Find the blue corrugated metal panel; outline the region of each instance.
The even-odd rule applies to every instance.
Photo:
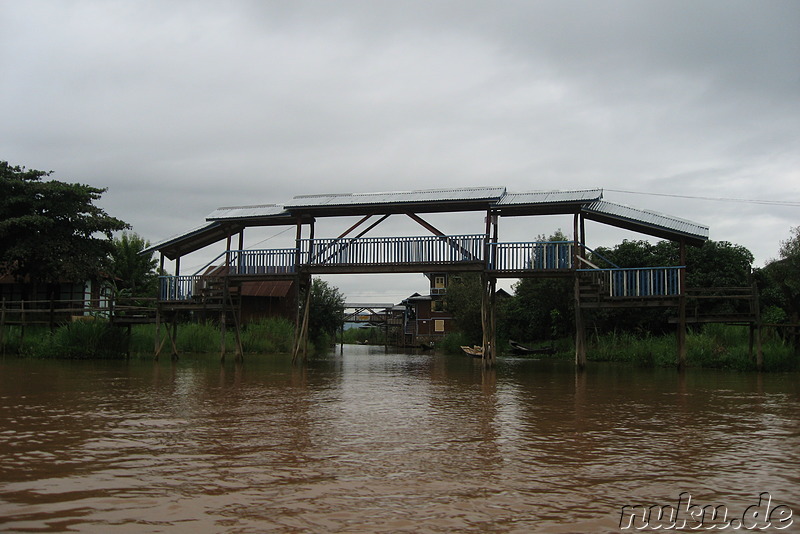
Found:
[[[498,201],[505,193],[505,187],[477,187],[475,188],[439,189],[431,190],[407,191],[347,194],[306,195],[296,196],[286,205],[286,209],[359,205],[384,205],[414,203],[441,202],[476,201]]]
[[[248,219],[252,218],[271,217],[285,215],[290,215],[283,206],[272,204],[261,205],[230,207],[220,207],[206,217],[206,220]]]
[[[709,227],[700,224],[655,212],[630,207],[605,201],[599,200],[583,208],[584,212],[597,214],[626,221],[648,227],[657,228],[706,240],[709,234]]]
[[[573,203],[580,202],[593,202],[601,199],[603,195],[603,189],[591,189],[589,190],[557,191],[538,191],[518,193],[507,193],[498,203],[499,206],[514,206],[544,204]]]

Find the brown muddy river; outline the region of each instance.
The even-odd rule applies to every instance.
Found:
[[[285,356],[249,356],[243,365],[221,364],[213,357],[184,357],[175,364],[168,361],[80,362],[0,359],[0,532],[162,533],[369,532],[612,532],[656,529],[655,517],[648,522],[625,515],[622,506],[659,507],[686,515],[707,505],[723,506],[731,532],[760,527],[778,532],[800,532],[800,374],[750,374],[694,370],[681,375],[671,370],[594,365],[580,375],[568,364],[522,359],[505,359],[488,372],[467,357],[387,353],[381,348],[347,346],[303,366],[291,366]],[[689,527],[711,528],[690,515]],[[677,515],[662,530],[681,526]],[[688,496],[694,508],[682,508]]]

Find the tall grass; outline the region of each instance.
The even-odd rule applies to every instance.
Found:
[[[457,331],[448,333],[436,344],[436,348],[448,354],[463,354],[461,346],[473,346],[470,341],[471,337],[463,333]]]
[[[259,353],[286,353],[291,351],[294,339],[294,324],[290,321],[284,318],[267,318],[247,325],[242,334],[242,346],[244,352]]]
[[[70,322],[51,332],[48,328],[26,328],[23,337],[21,329],[17,328],[5,333],[3,350],[6,354],[13,353],[36,358],[93,359],[125,358],[129,347],[127,331],[115,327],[103,320]]]
[[[242,350],[247,353],[287,353],[291,351],[294,339],[294,323],[284,318],[267,318],[247,325],[241,331]],[[177,332],[176,346],[179,353],[215,353],[221,350],[221,335],[219,325],[212,322],[204,323],[183,323],[178,325]],[[154,325],[138,325],[133,328],[131,339],[131,352],[142,355],[153,353],[156,334]],[[226,332],[226,347],[231,351],[235,346],[235,334],[230,324]],[[162,325],[160,344],[163,340],[165,351],[171,350],[167,332],[169,325]]]
[[[717,368],[746,371],[756,369],[755,355],[751,358],[749,348],[749,331],[745,327],[720,324],[709,324],[698,330],[687,332],[687,365],[691,367]],[[597,336],[591,339],[588,351],[588,359],[595,361],[628,362],[640,365],[667,367],[677,365],[677,341],[675,335],[653,336],[639,336],[626,332],[614,332],[609,334]],[[784,371],[800,369],[800,362],[794,357],[792,348],[778,337],[766,335],[762,341],[762,349],[764,357],[764,371]]]

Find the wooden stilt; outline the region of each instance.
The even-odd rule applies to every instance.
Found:
[[[679,315],[677,337],[678,350],[677,367],[679,371],[683,371],[686,367],[687,354],[686,337],[687,330],[686,311],[686,275],[685,271],[686,261],[686,247],[685,240],[682,239],[679,244],[680,263],[683,268],[679,271],[679,282],[680,286],[679,301]]]
[[[158,360],[166,340],[162,338],[161,333],[161,326],[162,320],[161,307],[157,304],[155,320],[156,321],[154,345],[154,360]]]
[[[235,306],[229,291],[230,304],[231,312],[233,316],[234,328],[234,334],[236,345],[235,361],[242,362],[243,360],[243,349],[241,337],[241,300],[239,300],[238,306]]]
[[[173,313],[171,329],[168,330],[168,336],[170,339],[172,349],[171,356],[171,360],[178,360],[177,337],[177,313]]]
[[[757,285],[754,281],[752,284],[753,292],[753,308],[755,320],[754,330],[756,340],[756,366],[759,371],[763,371],[763,365],[762,332],[762,325],[760,311],[760,298]]]
[[[587,352],[586,335],[580,296],[580,280],[576,272],[574,283],[575,331],[575,364],[577,369],[581,370],[585,369],[587,362]]]
[[[0,308],[0,348],[2,351],[2,356],[5,356],[6,351],[5,340],[5,333],[6,311],[6,300],[4,296],[2,300],[2,305]]]
[[[228,335],[227,329],[228,315],[227,311],[225,309],[225,302],[227,299],[227,294],[228,285],[227,282],[223,284],[222,295],[222,308],[219,313],[219,360],[225,362],[225,354],[228,348],[226,344]]]
[[[575,350],[575,365],[578,370],[584,370],[587,362],[587,349],[585,327],[581,303],[580,274],[575,270],[574,277]],[[575,213],[573,225],[573,269],[578,269],[581,267],[582,249],[582,237],[585,231],[583,223],[583,219],[579,213]]]
[[[491,350],[489,355],[490,359],[489,364],[493,365],[495,361],[497,354],[496,325],[496,278],[490,278],[489,287],[489,343]]]
[[[295,340],[295,345],[293,352],[292,361],[296,362],[300,357],[301,352],[304,361],[308,356],[309,329],[310,311],[312,298],[311,289],[312,283],[309,275],[305,284],[305,298],[302,323],[296,333]]]

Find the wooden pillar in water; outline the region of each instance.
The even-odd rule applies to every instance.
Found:
[[[496,279],[490,276],[488,271],[493,265],[492,253],[494,249],[489,243],[497,240],[497,217],[492,214],[491,210],[487,210],[484,246],[484,269],[481,275],[481,303],[482,335],[482,345],[483,351],[482,360],[485,366],[490,366],[494,364],[496,353],[496,302],[495,298],[496,286]]]
[[[6,309],[6,299],[4,296],[2,299],[2,304],[0,307],[0,348],[2,351],[2,356],[5,356],[5,331]]]
[[[579,236],[582,236],[584,231],[583,219],[579,213],[574,214],[573,233],[573,254],[574,300],[575,328],[575,364],[577,369],[581,370],[585,369],[587,361],[587,351],[585,327],[583,317],[583,311],[581,307],[580,288],[581,279],[577,270],[581,267],[582,247],[582,241],[579,240]]]
[[[679,271],[679,311],[677,337],[677,347],[678,351],[677,358],[677,367],[680,372],[686,368],[687,350],[686,342],[687,334],[686,307],[686,244],[684,238],[679,241],[679,260],[682,267]]]
[[[220,360],[224,361],[227,349],[226,342],[227,302],[229,298],[228,291],[228,279],[230,264],[231,242],[232,236],[228,232],[226,243],[226,250],[224,266],[222,270],[223,281],[221,290],[222,290],[220,306]]]
[[[490,366],[494,363],[495,349],[495,341],[493,333],[494,315],[494,311],[493,306],[494,302],[493,295],[493,288],[495,284],[495,280],[488,275],[485,271],[481,276],[481,307],[482,329],[483,336],[482,341],[483,352],[482,359],[485,365]]]
[[[171,346],[171,360],[178,360],[177,337],[177,312],[173,312],[171,330],[168,330],[168,337],[170,338]]]
[[[154,359],[158,360],[161,349],[163,345],[160,334],[161,322],[161,306],[162,298],[166,296],[163,292],[161,285],[162,280],[159,278],[159,294],[156,303],[155,330],[154,349]],[[164,272],[165,258],[163,252],[160,252],[158,276],[161,276]]]
[[[310,275],[306,274],[298,278],[304,283],[298,288],[299,292],[305,291],[305,296],[302,316],[303,318],[295,334],[295,341],[292,354],[292,362],[296,362],[301,356],[304,361],[307,357],[308,349],[308,341],[310,313],[311,303],[312,299],[311,288],[312,283]]]
[[[753,280],[752,285],[753,298],[752,303],[755,322],[751,327],[751,354],[752,352],[752,338],[755,334],[756,350],[756,366],[758,371],[763,371],[763,364],[762,333],[760,309],[760,301],[757,284]]]
[[[293,347],[293,355],[297,345],[297,341],[299,337],[301,322],[301,264],[301,250],[302,226],[301,217],[296,218],[296,239],[295,262],[294,268],[295,276],[294,280],[295,286],[295,325]]]

